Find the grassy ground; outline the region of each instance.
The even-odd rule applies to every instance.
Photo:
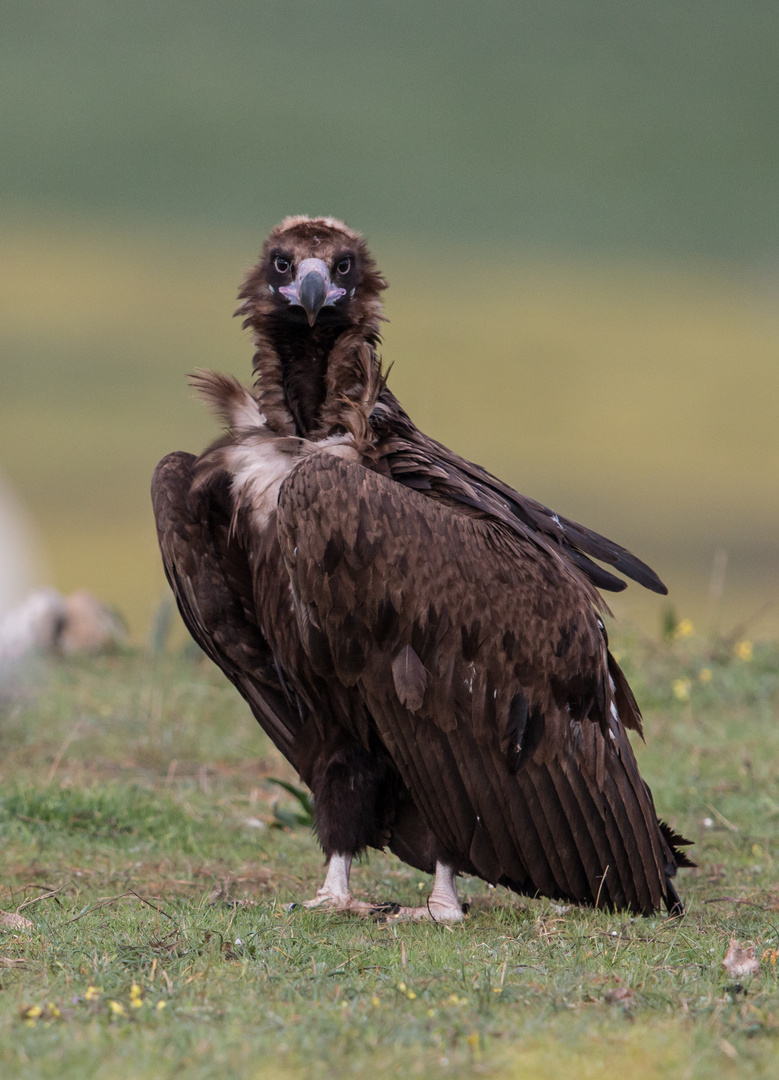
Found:
[[[776,952],[779,947],[779,759],[775,724],[779,693],[779,647],[731,640],[713,646],[688,635],[676,639],[661,646],[625,638],[616,645],[645,706],[649,742],[640,759],[663,815],[695,840],[699,869],[681,877],[689,912],[682,921],[563,909],[543,900],[519,898],[466,878],[461,891],[473,903],[462,926],[382,926],[326,914],[284,910],[285,902],[311,895],[322,877],[322,857],[308,829],[276,826],[297,804],[267,778],[294,779],[216,670],[188,656],[136,654],[37,668],[6,698],[1,712],[0,823],[3,842],[1,906],[32,919],[34,930],[0,935],[0,1071],[4,1077],[115,1078],[209,1077],[444,1076],[651,1077],[775,1076],[779,1012]],[[374,853],[354,874],[358,894],[409,902],[427,891],[430,882],[390,857]],[[720,964],[731,935],[756,948],[763,972],[752,980],[729,978]]]

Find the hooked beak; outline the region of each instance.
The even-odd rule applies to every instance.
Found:
[[[329,271],[323,260],[311,258],[302,261],[299,266],[296,278],[293,284],[279,288],[279,293],[289,301],[290,305],[302,306],[307,315],[309,326],[313,326],[319,312],[324,306],[331,306],[346,293],[345,289],[333,285],[330,280]]]

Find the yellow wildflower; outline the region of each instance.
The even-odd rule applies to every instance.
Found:
[[[162,1000],[159,1000],[155,1007],[157,1011],[165,1010],[166,1006],[166,1001]]]
[[[694,632],[694,627],[692,622],[689,618],[685,618],[678,623],[674,631],[674,638],[676,639],[687,638],[692,636]]]
[[[125,1015],[125,1010],[122,1004],[115,1000],[109,1000],[108,1004],[110,1010],[113,1015],[117,1016],[121,1016]]]
[[[496,994],[501,994],[502,992],[502,988],[500,987],[494,987],[493,989],[493,993]]]
[[[700,670],[698,677],[700,682],[705,684],[711,681],[712,677],[712,672],[710,668],[705,667]]]
[[[377,995],[373,995],[371,998],[371,1004],[376,1008],[380,1007],[380,1000]]]
[[[104,993],[102,988],[91,985],[88,986],[84,996],[86,1001],[91,1001],[96,1000]]]
[[[686,678],[679,678],[674,680],[672,686],[674,696],[680,701],[688,701],[690,698],[690,693],[691,687],[690,680]]]
[[[399,991],[405,993],[407,989],[405,982],[400,982],[397,987]]]
[[[428,1008],[426,1012],[426,1015],[430,1018],[432,1018],[436,1016],[436,1009],[432,1008]]]
[[[740,659],[747,662],[753,660],[753,642],[746,640],[736,643],[734,651],[736,656]]]
[[[43,1010],[39,1005],[34,1005],[26,1009],[23,1014],[25,1018],[34,1020],[42,1015]]]
[[[48,1002],[48,1010],[49,1014],[53,1017],[58,1017],[62,1014],[54,1002]]]
[[[467,1036],[466,1041],[473,1051],[474,1053],[478,1053],[480,1045],[480,1038],[478,1032],[473,1032]]]
[[[417,997],[416,993],[412,990],[407,991],[407,996],[409,1000],[413,1000]]]

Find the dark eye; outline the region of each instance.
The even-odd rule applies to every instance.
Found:
[[[336,268],[339,274],[344,275],[348,273],[351,268],[351,258],[345,257],[339,261]]]
[[[280,256],[277,256],[274,261],[274,267],[279,274],[285,274],[290,268],[290,262],[286,259]]]

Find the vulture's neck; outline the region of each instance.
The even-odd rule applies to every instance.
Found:
[[[254,368],[259,406],[269,427],[281,434],[289,434],[318,439],[352,426],[351,418],[345,415],[354,411],[343,401],[346,396],[355,404],[373,397],[373,382],[380,377],[372,341],[366,340],[365,330],[358,326],[344,327],[325,325],[311,329],[305,325],[277,324],[255,328]]]
[[[312,330],[307,327],[290,326],[282,328],[275,336],[274,344],[280,365],[283,394],[298,434],[308,436],[319,427],[321,412],[327,392],[326,379],[330,358],[339,333],[338,328],[328,327]]]

